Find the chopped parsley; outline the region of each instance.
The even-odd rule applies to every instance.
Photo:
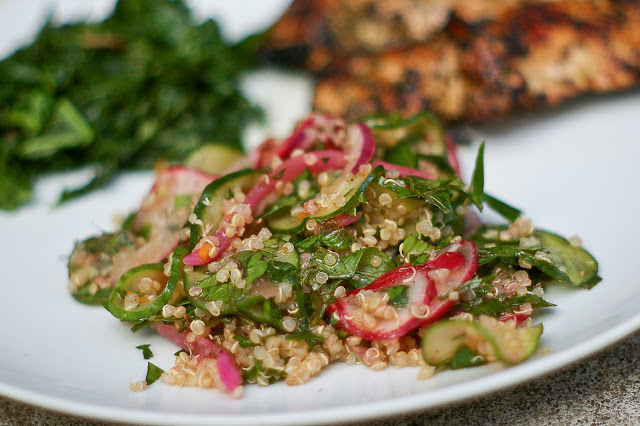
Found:
[[[164,370],[163,370],[154,364],[150,362],[148,362],[148,364],[146,376],[145,380],[147,385],[150,385],[157,381],[164,372]]]
[[[149,359],[154,356],[153,355],[152,351],[150,349],[150,344],[145,344],[137,346],[136,347],[136,348],[142,350],[143,358],[145,359]]]
[[[408,286],[404,285],[398,285],[394,286],[388,287],[386,291],[389,296],[389,304],[398,308],[404,308],[408,302],[408,298],[407,294]]]

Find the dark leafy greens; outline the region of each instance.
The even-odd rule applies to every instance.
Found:
[[[232,46],[224,40],[216,23],[210,19],[197,25],[183,0],[120,0],[110,18],[100,23],[82,23],[57,27],[51,21],[43,28],[35,43],[0,62],[0,134],[0,209],[15,210],[32,198],[32,180],[46,172],[93,165],[95,173],[91,181],[82,187],[64,191],[60,200],[65,201],[105,185],[122,169],[150,168],[159,160],[180,162],[202,144],[221,141],[241,150],[240,133],[247,121],[259,117],[258,110],[247,101],[238,90],[238,73],[251,65],[255,42],[253,38]]]

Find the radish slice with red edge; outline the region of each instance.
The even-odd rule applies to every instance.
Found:
[[[404,265],[381,275],[365,288],[352,290],[328,307],[327,312],[337,315],[341,327],[352,334],[369,340],[386,339],[404,336],[421,326],[437,320],[449,311],[456,301],[446,297],[462,284],[474,276],[478,265],[478,256],[475,244],[470,241],[463,241],[452,244],[431,261],[419,266]],[[374,317],[370,311],[365,313],[377,321],[373,323],[364,319],[365,312],[362,306],[362,300],[366,297],[364,292],[386,292],[389,287],[406,286],[407,303],[402,307],[394,307],[395,311],[393,318]]]
[[[221,346],[206,338],[198,335],[192,343],[187,340],[188,331],[179,332],[174,325],[168,324],[158,324],[153,326],[159,334],[177,345],[184,350],[190,352],[192,356],[204,358],[213,358],[217,360],[217,366],[221,380],[225,386],[226,390],[231,393],[239,386],[243,384],[242,374],[239,368],[235,363],[233,355],[227,350]]]

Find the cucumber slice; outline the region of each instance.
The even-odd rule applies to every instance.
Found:
[[[164,266],[160,264],[147,264],[136,267],[123,274],[112,291],[106,307],[109,312],[122,321],[135,322],[146,319],[159,312],[165,304],[170,302],[178,291],[178,282],[182,279],[183,271],[182,259],[189,252],[185,246],[180,246],[174,251],[171,267],[171,274],[168,279],[164,273]],[[141,290],[140,285],[143,278],[149,278],[164,286],[163,290],[156,297],[151,298]],[[139,294],[139,303],[134,309],[125,308],[125,296],[131,292]]]
[[[434,115],[428,112],[423,112],[406,119],[399,117],[380,117],[369,119],[367,123],[371,129],[377,142],[383,146],[388,147],[393,147],[402,141],[410,141],[419,139],[427,141],[432,147],[432,153],[438,155],[442,155],[446,153],[446,147],[442,127]]]
[[[344,187],[339,193],[345,198],[346,202],[343,206],[332,205],[328,207],[322,207],[314,214],[301,219],[293,216],[288,211],[280,215],[275,215],[265,220],[266,224],[272,232],[279,233],[296,233],[301,231],[306,221],[310,219],[324,220],[329,219],[349,210],[357,203],[359,198],[364,192],[369,185],[376,177],[384,172],[383,166],[378,166],[371,171],[368,175],[355,174],[353,178]]]
[[[290,234],[294,234],[300,232],[303,228],[306,219],[301,219],[292,215],[288,209],[287,211],[280,214],[275,215],[265,220],[265,223],[270,230],[274,233]]]
[[[538,346],[539,340],[543,330],[543,325],[540,323],[533,326],[512,329],[508,328],[497,328],[487,329],[493,338],[493,342],[495,346],[496,354],[501,361],[508,364],[515,364],[523,361],[533,355]]]
[[[575,247],[571,245],[569,241],[562,237],[547,231],[541,231],[537,230],[532,235],[539,240],[541,245],[544,250],[548,251],[551,263],[567,275],[572,284],[591,288],[601,280],[598,276],[598,264],[594,257],[587,251],[580,247]]]
[[[520,363],[530,357],[536,350],[543,328],[541,323],[531,327],[511,328],[499,324],[495,327],[481,325],[476,321],[456,320],[445,319],[425,328],[422,334],[422,350],[425,361],[430,365],[439,366],[448,364],[453,360],[456,353],[463,347],[467,347],[478,354],[478,346],[484,342],[488,344],[498,360],[508,364]]]
[[[244,169],[224,176],[211,182],[203,191],[198,202],[194,208],[193,212],[203,223],[195,223],[190,225],[190,249],[192,250],[201,238],[211,230],[216,231],[224,213],[222,210],[222,202],[236,191],[249,189],[257,180],[259,173],[251,169]]]
[[[212,174],[219,174],[225,171],[232,164],[242,158],[243,153],[240,151],[221,144],[212,143],[203,146],[196,151],[192,153],[186,161],[185,166],[200,170]]]
[[[113,234],[105,234],[85,240],[76,244],[68,262],[69,279],[73,298],[82,303],[95,305],[108,300],[114,285],[105,286],[105,283],[111,284],[111,273],[113,269],[113,257],[119,252],[128,248],[135,249],[141,244],[131,232],[119,231]]]
[[[201,282],[212,276],[212,274],[208,271],[206,266],[199,268],[194,268],[193,271],[184,273],[184,277],[183,282],[185,292],[188,299],[197,307],[206,311],[207,309],[206,305],[207,299],[201,295],[199,296],[192,296],[190,293],[190,289],[195,286],[199,286]]]
[[[556,234],[542,230],[535,230],[532,235],[539,243],[534,247],[520,248],[517,241],[513,242],[501,242],[498,237],[488,239],[484,235],[487,229],[479,231],[472,238],[479,248],[499,257],[521,258],[535,266],[553,279],[562,282],[590,289],[602,280],[598,275],[598,264],[594,257],[584,248],[572,246],[568,240]],[[548,253],[549,260],[536,258],[533,253],[539,250]],[[497,226],[488,228],[500,232],[508,228],[505,226]]]

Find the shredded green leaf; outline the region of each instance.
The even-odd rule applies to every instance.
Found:
[[[233,337],[235,338],[234,339],[238,341],[240,346],[244,348],[255,346],[256,344],[249,339],[243,336],[237,335]]]
[[[388,303],[398,308],[404,308],[408,302],[408,298],[407,294],[408,286],[402,285],[398,285],[396,286],[388,287],[386,291],[389,296],[389,300]]]
[[[404,257],[408,256],[411,264],[414,266],[424,264],[428,260],[430,253],[436,248],[431,245],[423,240],[415,237],[410,234],[403,243],[402,248],[402,253]]]
[[[152,384],[159,379],[162,373],[164,373],[164,370],[163,370],[157,366],[150,362],[148,362],[148,366],[146,375],[146,379],[145,379],[148,386]]]
[[[323,226],[317,233],[297,243],[295,246],[304,251],[311,252],[316,250],[320,246],[324,246],[336,250],[347,250],[356,239],[346,230],[342,228],[335,228],[328,226]]]
[[[471,192],[470,197],[473,202],[479,210],[482,210],[483,205],[484,183],[484,154],[485,144],[486,143],[482,142],[479,147],[477,152],[475,166],[474,171],[472,175],[471,186]]]
[[[262,253],[258,252],[247,251],[243,251],[235,255],[238,260],[242,263],[246,271],[246,281],[247,285],[249,285],[262,276],[267,270],[268,266],[268,262],[262,259]]]
[[[349,254],[338,261],[335,265],[331,266],[326,265],[323,261],[327,252],[326,249],[318,249],[317,260],[318,271],[327,273],[329,279],[347,279],[350,283],[352,287],[359,288],[364,287],[384,273],[394,268],[395,266],[389,257],[378,249],[373,247],[368,247]],[[380,266],[373,266],[371,261],[376,256],[380,258]]]
[[[453,358],[450,362],[451,369],[456,369],[473,367],[486,364],[486,359],[482,357],[477,355],[467,346],[463,344],[456,352]]]
[[[144,360],[145,359],[149,359],[154,356],[153,355],[152,351],[150,349],[150,344],[145,344],[137,346],[136,347],[136,348],[142,350]]]

